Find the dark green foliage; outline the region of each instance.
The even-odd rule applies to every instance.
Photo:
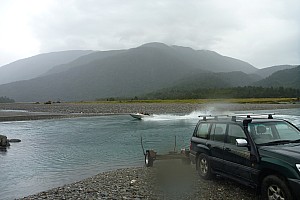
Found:
[[[287,69],[278,71],[274,73],[270,76],[256,83],[255,82],[255,86],[271,87],[288,87],[300,89],[300,66],[289,69]]]
[[[175,88],[161,90],[157,92],[151,93],[144,96],[145,99],[204,99],[225,98],[266,98],[295,97],[300,97],[300,89],[289,88],[285,88],[281,87],[275,88],[272,87],[268,88],[248,86],[243,87],[223,88],[201,88],[188,90]]]
[[[269,76],[278,71],[282,70],[295,68],[297,66],[291,65],[277,65],[279,66],[275,66],[267,67],[262,69],[258,69],[255,73],[256,74],[263,78],[265,78]]]
[[[258,80],[256,76],[251,75],[244,73],[240,71],[236,71],[232,72],[226,72],[214,73],[210,72],[194,73],[195,74],[186,78],[182,79],[175,84],[172,88],[190,90],[202,88],[224,88],[231,87],[246,86],[251,84]]]
[[[48,101],[43,104],[52,104],[52,101]]]
[[[115,98],[111,97],[112,98],[107,98],[107,101],[115,101]]]
[[[13,103],[16,101],[14,100],[9,98],[5,96],[4,97],[0,97],[0,103]]]

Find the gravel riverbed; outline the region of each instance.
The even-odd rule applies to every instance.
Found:
[[[199,177],[194,169],[194,165],[186,166],[178,164],[174,165],[166,165],[165,166],[155,166],[151,168],[142,167],[136,168],[119,169],[115,171],[105,172],[81,181],[56,188],[23,198],[20,199],[27,200],[54,199],[137,199],[135,200],[144,199],[206,199],[250,200],[254,199],[258,199],[254,190],[238,184],[229,180],[218,177],[211,180],[204,180]]]

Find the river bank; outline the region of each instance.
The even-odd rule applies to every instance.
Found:
[[[212,180],[203,180],[199,178],[193,166],[174,165],[170,166],[157,164],[152,168],[143,167],[120,169],[115,171],[105,172],[78,182],[66,185],[23,198],[23,200],[52,199],[137,199],[212,199],[249,200],[258,199],[254,190],[240,185],[229,180],[218,177]]]
[[[231,111],[263,110],[285,109],[294,108],[300,108],[300,104],[248,104],[226,103],[196,104],[198,103],[67,103],[45,104],[21,103],[11,103],[3,104],[0,104],[0,121],[13,121],[34,120],[41,119],[64,118],[105,115],[124,114],[139,112],[145,112],[158,114],[173,113],[190,113],[194,111],[220,112]]]

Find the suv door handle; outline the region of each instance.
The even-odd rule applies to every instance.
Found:
[[[227,147],[222,148],[226,151],[231,151],[231,149]]]

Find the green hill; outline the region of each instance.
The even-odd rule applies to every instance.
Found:
[[[295,68],[297,66],[293,65],[276,65],[278,66],[274,66],[263,68],[264,69],[259,69],[256,71],[254,73],[262,77],[262,78],[266,78],[276,72],[282,70]]]
[[[272,87],[278,87],[295,88],[300,89],[300,66],[289,69],[287,69],[278,71],[274,73],[268,77],[262,80],[257,82],[254,84],[255,86]]]
[[[239,69],[244,73],[226,77],[226,73],[222,75],[210,73],[211,78],[201,82],[219,85],[223,80],[223,84],[234,85],[244,85],[252,81],[245,73],[255,72],[256,68],[249,64],[239,60],[223,56],[211,51],[197,51],[189,48],[174,46],[170,46],[160,43],[149,43],[136,48],[126,50],[102,52],[95,52],[79,58],[68,63],[51,69],[40,77],[29,80],[0,85],[0,96],[6,96],[14,99],[17,101],[41,101],[56,100],[67,101],[94,100],[98,98],[121,97],[132,97],[137,96],[164,88],[171,87],[180,82],[186,80],[191,79],[192,75],[206,73],[209,71],[216,72],[230,72],[235,69]],[[204,74],[203,78],[207,78],[207,74]],[[194,77],[200,82],[200,78]]]

